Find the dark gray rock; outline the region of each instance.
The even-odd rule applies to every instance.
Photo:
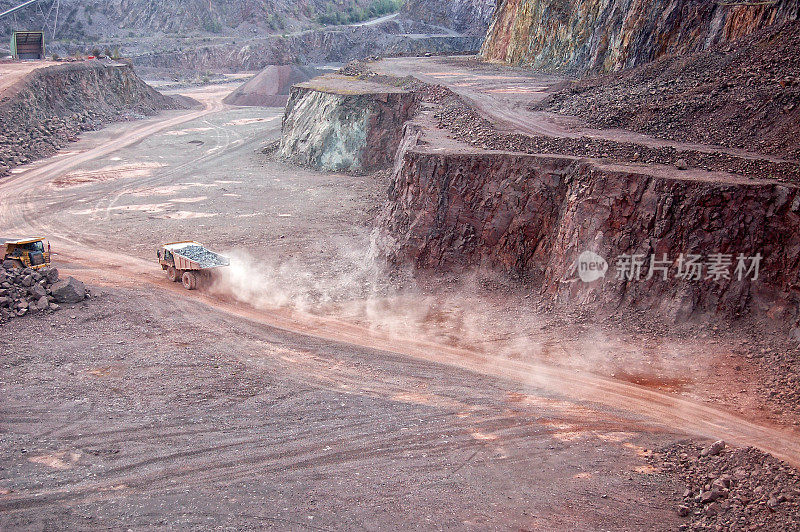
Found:
[[[83,283],[71,277],[67,279],[59,281],[52,286],[51,291],[56,302],[61,303],[77,303],[84,300],[86,296],[86,290]]]
[[[18,268],[19,266],[17,262],[10,260],[4,260],[2,264],[3,268],[7,270]]]
[[[45,287],[37,283],[30,287],[29,291],[31,295],[40,298],[47,295],[47,291],[46,291]]]
[[[59,272],[57,268],[52,268],[43,270],[43,274],[49,284],[55,284],[59,279]]]
[[[43,296],[37,301],[36,306],[39,310],[44,310],[48,308],[50,304],[49,301],[46,296]]]

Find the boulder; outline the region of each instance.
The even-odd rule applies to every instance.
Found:
[[[726,447],[726,443],[722,440],[718,440],[713,443],[710,447],[704,448],[701,452],[701,456],[705,457],[706,456],[713,456],[717,455]]]
[[[77,303],[84,300],[86,296],[86,290],[83,283],[71,277],[67,279],[59,281],[52,286],[51,292],[57,303]]]
[[[50,304],[49,301],[46,296],[43,296],[37,301],[36,306],[39,310],[44,310],[48,308]]]
[[[45,287],[40,284],[37,283],[30,287],[29,291],[32,295],[38,297],[36,298],[41,298],[42,296],[46,296],[47,294]]]
[[[57,268],[52,268],[43,270],[43,274],[49,284],[55,284],[59,279],[59,272]]]
[[[17,268],[19,268],[19,264],[15,261],[11,260],[4,260],[2,264],[3,268],[9,270]]]

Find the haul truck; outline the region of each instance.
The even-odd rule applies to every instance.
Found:
[[[207,249],[198,242],[190,241],[165,244],[156,252],[161,266],[171,281],[176,282],[181,281],[186,290],[194,290],[202,283],[209,280],[217,268],[229,266],[230,262],[228,258]]]
[[[21,239],[5,238],[0,238],[0,251],[2,254],[4,264],[9,264],[13,267],[18,268],[30,268],[36,270],[50,266],[51,259],[50,244],[42,238],[25,238]]]

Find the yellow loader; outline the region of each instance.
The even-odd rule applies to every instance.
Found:
[[[36,270],[50,266],[51,259],[50,246],[49,242],[42,238],[26,238],[20,239],[4,238],[0,238],[0,249],[3,255],[3,265],[15,268],[30,268]]]

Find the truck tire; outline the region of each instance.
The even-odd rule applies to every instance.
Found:
[[[182,279],[182,283],[184,287],[188,290],[195,290],[197,287],[197,275],[193,272],[187,271],[183,273]]]
[[[181,280],[182,274],[180,270],[178,270],[172,266],[168,266],[166,271],[167,273],[168,278],[173,282],[177,282]]]

